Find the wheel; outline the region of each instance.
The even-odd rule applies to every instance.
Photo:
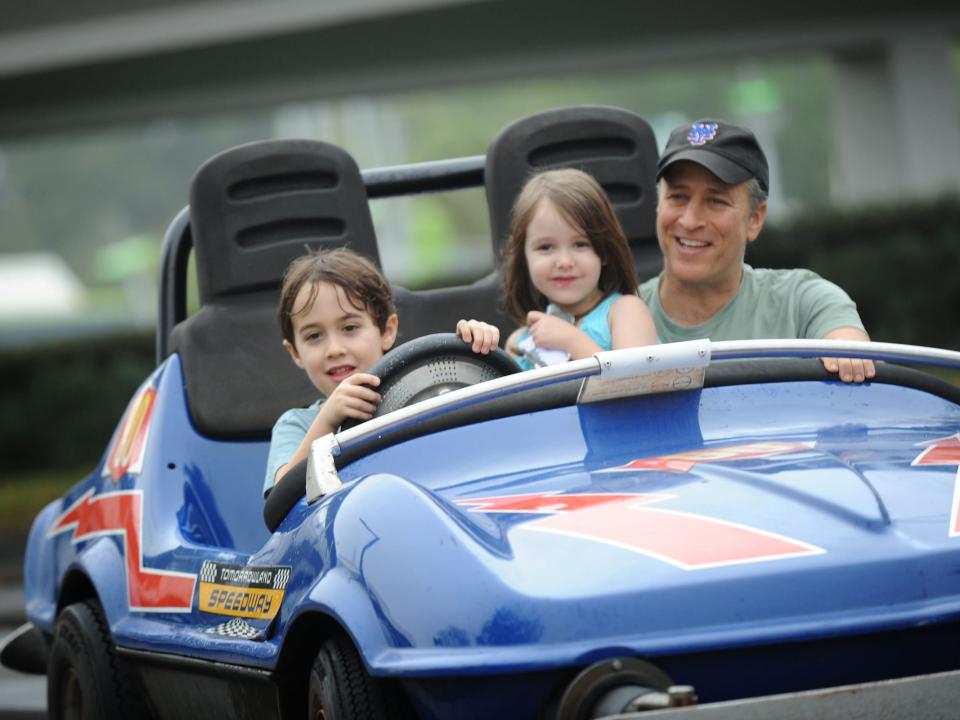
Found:
[[[95,720],[111,718],[141,718],[147,715],[145,707],[124,663],[116,654],[105,618],[98,604],[94,600],[68,605],[61,613],[57,620],[47,671],[48,682],[47,687],[48,717],[52,720]]]
[[[421,337],[403,344],[388,353],[366,372],[380,377],[381,382],[377,390],[383,398],[374,417],[450,391],[520,371],[519,365],[499,347],[486,355],[473,353],[470,346],[453,333],[439,333]],[[360,424],[359,420],[347,419],[340,428],[345,430]]]
[[[405,720],[411,717],[406,701],[397,688],[386,681],[378,680],[369,676],[357,651],[346,636],[338,635],[325,642],[318,652],[309,676],[308,716],[309,720]]]

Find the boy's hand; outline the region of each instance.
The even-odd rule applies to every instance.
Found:
[[[367,420],[373,416],[382,400],[379,393],[364,385],[377,386],[381,383],[377,376],[366,373],[357,373],[348,377],[341,382],[321,406],[318,417],[322,418],[329,426],[335,430],[348,418]]]
[[[471,344],[473,352],[486,355],[498,346],[500,337],[499,328],[484,322],[470,319],[472,320],[460,320],[457,325],[456,330],[457,335],[466,342]]]
[[[556,349],[571,352],[571,342],[581,332],[575,326],[563,319],[538,311],[530,311],[527,315],[527,322],[530,332],[535,344],[538,348]]]

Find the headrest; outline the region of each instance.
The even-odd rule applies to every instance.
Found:
[[[348,247],[379,263],[379,255],[363,181],[354,159],[342,149],[324,142],[288,139],[257,142],[236,147],[214,156],[198,170],[192,182],[190,198],[190,220],[195,246],[200,304],[225,296],[278,287],[282,274],[291,261],[305,253],[305,247]]]
[[[543,170],[567,167],[579,169],[595,177],[611,199],[635,256],[647,255],[659,262],[655,231],[657,144],[652,128],[641,116],[623,109],[601,106],[576,106],[537,113],[520,119],[503,128],[491,142],[486,157],[485,180],[490,222],[496,254],[499,258],[508,235],[512,205],[529,177]]]

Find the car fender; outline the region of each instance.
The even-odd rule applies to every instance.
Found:
[[[363,477],[343,489],[301,527],[312,525],[321,530],[317,550],[331,562],[312,584],[301,593],[291,592],[289,607],[297,609],[284,625],[290,627],[305,613],[321,613],[331,617],[349,633],[372,673],[395,674],[404,672],[397,655],[421,649],[428,655],[447,643],[457,628],[481,626],[506,608],[523,613],[490,561],[503,561],[503,548],[468,531],[439,497],[401,477],[384,473]],[[463,598],[463,588],[482,585],[487,589],[483,597]]]

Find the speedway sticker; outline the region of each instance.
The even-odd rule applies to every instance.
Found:
[[[198,609],[203,612],[249,618],[272,620],[279,611],[292,568],[285,566],[251,566],[204,561],[199,576],[200,581],[198,601]]]

